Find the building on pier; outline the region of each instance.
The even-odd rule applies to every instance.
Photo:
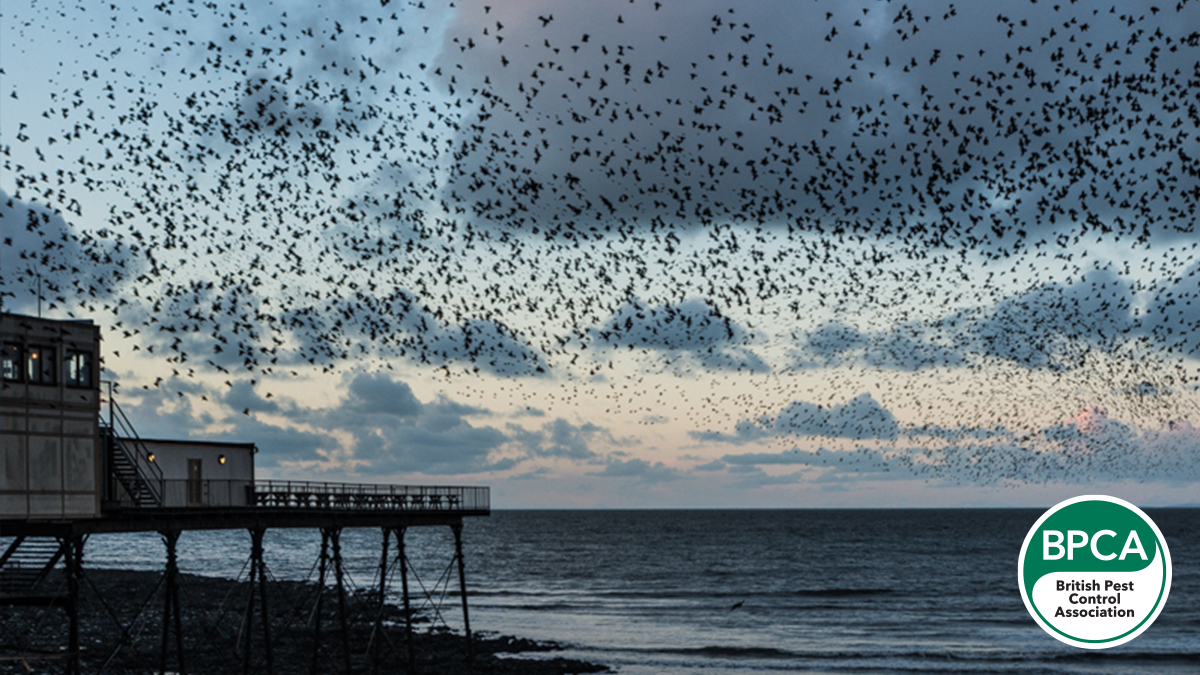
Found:
[[[4,313],[0,318],[3,345],[0,402],[0,441],[0,520],[82,519],[100,517],[104,480],[100,433],[99,328],[89,321],[55,321]]]
[[[57,320],[6,313],[0,315],[3,355],[0,401],[0,535],[7,541],[0,556],[0,604],[52,604],[65,608],[70,625],[66,672],[81,673],[77,607],[84,543],[89,536],[123,532],[160,532],[166,546],[162,663],[166,669],[171,612],[175,613],[176,661],[181,672],[186,658],[179,638],[176,541],[183,530],[246,529],[250,535],[250,581],[264,578],[262,534],[271,528],[309,528],[321,530],[321,584],[327,569],[336,570],[337,591],[343,594],[339,534],[344,527],[382,528],[383,550],[379,579],[381,598],[390,570],[388,541],[396,540],[395,559],[401,573],[406,608],[409,598],[403,533],[410,527],[449,526],[455,535],[454,560],[457,564],[464,625],[468,648],[470,636],[461,533],[464,518],[490,514],[490,496],[488,487],[356,484],[257,479],[254,469],[255,444],[141,438],[114,398],[112,384],[101,382],[99,368],[101,339],[99,327],[87,320]],[[56,566],[65,567],[66,595],[45,595],[38,586]],[[268,656],[270,651],[269,621],[260,620]],[[262,585],[261,617],[267,617],[266,585]],[[248,604],[244,627],[248,630],[252,617]]]

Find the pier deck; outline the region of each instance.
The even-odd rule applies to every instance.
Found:
[[[488,487],[354,484],[302,481],[198,481],[160,481],[159,493],[166,496],[163,506],[142,506],[120,503],[107,504],[98,518],[58,519],[20,519],[0,521],[0,530],[7,536],[70,536],[102,533],[242,529],[445,526],[461,525],[463,517],[489,516],[490,512],[490,492]],[[171,499],[172,495],[190,494],[201,497],[195,504],[187,505],[185,499]],[[240,501],[243,505],[233,505],[229,495],[246,495]]]

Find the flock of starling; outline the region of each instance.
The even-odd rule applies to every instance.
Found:
[[[882,380],[964,368],[994,372],[994,391],[974,392],[962,406],[1035,405],[1049,379],[1083,386],[1082,398],[1120,399],[1139,423],[1165,425],[1195,409],[1194,365],[1200,350],[1200,266],[1196,218],[1200,196],[1200,10],[1190,2],[1096,4],[1062,0],[982,3],[820,0],[768,6],[653,0],[577,4],[376,0],[330,4],[167,0],[157,3],[65,3],[4,10],[3,237],[4,306],[30,309],[37,287],[50,309],[99,320],[162,358],[177,376],[212,371],[261,377],[313,368],[331,371],[400,359],[458,377],[476,374],[624,384],[621,358],[686,381],[747,371],[781,387],[769,410],[747,407],[739,430],[793,438],[844,408],[829,400],[788,424],[789,374],[846,367]],[[1142,457],[1114,415],[1108,437],[1067,426],[1022,433],[960,426],[872,435],[918,451],[859,448],[856,461],[932,475],[1026,482],[1075,475],[1153,476],[1186,460],[1177,451]],[[879,422],[873,417],[811,435],[859,440]],[[71,37],[59,56],[38,43],[57,31]],[[48,83],[22,79],[45,70],[33,61],[57,61]],[[955,397],[914,390],[911,398],[947,403]],[[715,422],[692,409],[698,428]]]

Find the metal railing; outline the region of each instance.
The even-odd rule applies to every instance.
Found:
[[[490,512],[490,489],[486,487],[354,484],[300,481],[259,481],[216,479],[161,479],[154,482],[154,487],[161,496],[161,504],[140,505],[124,494],[117,503],[122,508],[179,508],[254,507],[288,509],[314,509],[373,511],[474,512]]]
[[[259,506],[290,508],[354,509],[376,510],[489,511],[490,507],[490,489],[486,487],[353,484],[303,481],[259,481],[254,484],[255,504]]]
[[[139,486],[126,485],[125,490],[144,488],[150,492],[149,498],[160,503],[162,499],[161,489],[157,484],[164,480],[161,468],[151,460],[151,453],[139,436],[133,426],[114,399],[112,381],[103,381],[107,388],[108,419],[107,424],[106,442],[110,444],[110,451],[122,453],[126,464],[132,467],[135,476],[122,477],[122,483],[126,480],[135,480],[143,484]],[[114,471],[113,460],[110,456],[110,472]]]

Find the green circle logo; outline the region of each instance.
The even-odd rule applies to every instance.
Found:
[[[1066,500],[1049,509],[1031,528],[1022,546],[1018,566],[1018,580],[1023,601],[1033,618],[1048,634],[1065,643],[1087,649],[1102,649],[1126,643],[1144,632],[1159,615],[1167,599],[1172,573],[1171,557],[1164,538],[1155,523],[1135,505],[1111,496],[1089,495]]]

